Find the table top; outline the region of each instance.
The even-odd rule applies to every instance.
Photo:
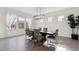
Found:
[[[40,31],[40,33],[49,34],[53,35],[55,32],[51,32],[47,31],[48,32]]]
[[[54,32],[49,31],[45,32],[46,31],[40,31],[41,34],[48,34],[52,35],[56,32],[52,31]],[[29,30],[33,32],[35,31],[33,30]]]

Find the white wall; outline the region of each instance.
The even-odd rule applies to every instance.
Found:
[[[26,29],[19,29],[17,26],[16,30],[10,30],[12,31],[7,30],[6,23],[6,14],[8,13],[12,14],[16,14],[17,16],[21,16],[27,18],[25,17],[30,17],[30,15],[28,14],[23,13],[19,11],[7,8],[0,8],[0,38],[7,37],[8,36],[12,36],[16,35],[23,34],[26,32],[24,30]],[[18,27],[18,24],[17,25]]]
[[[46,14],[47,18],[49,16],[53,17],[52,22],[48,24],[46,19],[45,21],[44,19],[45,25],[45,27],[46,25],[49,31],[54,31],[55,29],[59,29],[59,36],[61,36],[70,37],[72,32],[71,29],[68,24],[67,17],[68,15],[72,14],[79,15],[79,8],[76,8],[72,7],[74,8],[69,8],[67,9],[54,12]],[[63,21],[61,22],[58,21],[58,17],[60,16],[64,16],[65,17]],[[33,23],[33,28],[35,28],[35,25],[37,25]],[[35,20],[33,20],[34,23]],[[39,25],[40,27],[40,24]]]
[[[6,23],[5,18],[6,17],[5,13],[1,13],[0,11],[0,37],[3,37],[7,35]]]
[[[48,13],[48,14],[46,14],[46,17],[50,16],[53,17],[52,22],[51,23],[47,23],[47,18],[45,18],[44,23],[43,24],[41,24],[42,27],[47,27],[49,31],[54,31],[55,29],[59,29],[59,36],[65,36],[65,37],[70,37],[71,36],[71,33],[72,32],[71,29],[68,24],[68,25],[67,16],[71,14],[79,15],[79,8],[69,8],[64,10],[56,11],[56,12]],[[14,14],[17,14],[19,16],[20,15],[21,16],[27,17],[28,16],[29,17],[31,15],[26,14],[19,11],[13,10],[12,9],[7,9],[7,8],[0,8],[0,36],[2,36],[3,34],[6,35],[7,32],[7,30],[6,30],[6,25],[5,24],[6,24],[6,19],[5,19],[6,18],[5,15],[6,15],[6,13],[14,13]],[[65,16],[65,18],[64,21],[61,22],[58,22],[58,18],[59,16],[62,16],[62,15]],[[36,21],[33,18],[31,26],[32,28],[37,28],[37,26],[36,26]],[[17,34],[17,33],[20,34],[20,33],[24,33],[24,30],[20,30],[18,29],[16,31],[13,31],[14,34]],[[38,22],[39,27],[40,26],[40,23]],[[2,33],[4,33],[2,34]],[[43,25],[43,26],[42,25]]]

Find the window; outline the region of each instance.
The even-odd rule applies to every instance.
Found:
[[[36,26],[35,24],[36,28],[43,28],[44,26],[44,19],[38,19],[40,20],[36,20]]]
[[[52,17],[49,16],[48,19],[48,23],[52,21]]]
[[[29,29],[31,26],[32,19],[30,18],[26,18],[26,22],[27,22]]]
[[[43,23],[43,19],[38,20],[42,23]]]
[[[19,17],[18,22],[19,29],[24,29],[24,23],[25,19],[23,17]]]
[[[64,16],[59,16],[58,19],[58,21],[62,21],[61,22],[64,20]]]
[[[7,21],[6,20],[7,24],[7,29],[16,29],[17,17],[16,15],[12,14],[8,14],[6,15]]]

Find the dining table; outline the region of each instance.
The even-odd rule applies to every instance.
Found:
[[[54,35],[55,33],[56,32],[45,31],[47,32],[43,31],[40,31],[41,36],[43,36],[43,38],[41,42],[42,42],[42,43],[46,41],[46,35]],[[33,30],[32,32],[34,32]]]
[[[44,38],[43,37],[42,42],[46,41],[46,35],[52,35],[52,36],[56,33],[54,32],[49,32],[51,31],[43,32],[45,31],[40,31],[40,33]]]

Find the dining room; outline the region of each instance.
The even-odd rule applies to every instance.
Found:
[[[78,35],[71,35],[73,34],[72,30],[74,29],[69,26],[70,25],[72,24],[69,24],[69,20],[73,19],[72,18],[72,17],[76,17],[76,19],[74,18],[76,22],[78,21],[78,17],[75,16],[79,14],[79,8],[77,7],[0,7],[0,40],[1,38],[0,43],[0,50],[3,51],[77,51],[79,50],[78,43],[79,45]],[[74,33],[76,33],[76,27],[78,27],[77,25],[74,30]],[[77,32],[79,33],[78,30],[77,28]],[[70,16],[71,18],[71,19],[69,18]]]

